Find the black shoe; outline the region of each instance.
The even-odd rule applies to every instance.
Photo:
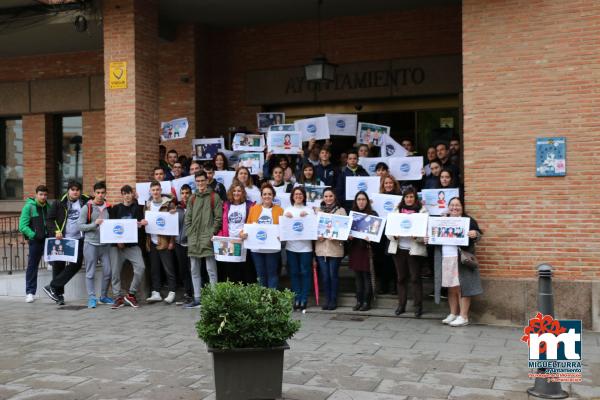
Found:
[[[359,311],[368,311],[372,308],[371,307],[369,303],[365,303],[360,307]]]
[[[301,311],[305,311],[307,307],[307,304],[305,303],[301,303],[299,307]]]
[[[421,318],[422,314],[423,314],[422,307],[417,307],[414,313],[414,316],[417,318]]]
[[[60,301],[59,300],[59,298],[54,289],[49,285],[46,286],[42,288],[46,295],[52,300],[56,302]]]
[[[300,304],[299,302],[295,302],[293,308],[294,311],[300,310]]]
[[[362,306],[362,304],[358,302],[357,302],[355,306],[351,309],[354,311],[358,311]]]
[[[57,304],[61,306],[65,305],[65,303],[64,296],[62,295],[58,295],[58,299]]]
[[[328,304],[323,304],[321,308],[323,310],[329,310],[330,308],[329,309],[330,305]]]
[[[328,309],[331,310],[336,310],[337,308],[337,304],[335,303],[333,303],[329,305]]]
[[[398,316],[404,313],[405,311],[405,307],[401,306],[398,306],[396,310],[395,311],[395,315]]]

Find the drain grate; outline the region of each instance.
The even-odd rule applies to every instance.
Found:
[[[83,309],[87,309],[87,306],[79,305],[66,305],[64,306],[58,307],[58,311],[59,310],[77,311]]]
[[[359,322],[363,321],[367,318],[365,317],[357,316],[342,314],[338,314],[330,318],[331,320],[342,321],[355,321]]]

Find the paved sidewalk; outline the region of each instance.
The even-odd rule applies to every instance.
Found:
[[[211,357],[195,333],[194,324],[200,312],[165,304],[143,305],[137,310],[127,307],[117,310],[102,306],[95,310],[81,309],[77,310],[61,309],[43,299],[27,305],[21,298],[0,298],[0,399],[214,399]],[[525,389],[533,384],[528,378],[526,345],[519,342],[520,330],[516,328],[476,325],[460,328],[445,327],[437,320],[366,316],[352,314],[311,312],[296,315],[304,323],[285,356],[284,399],[373,400],[426,399],[527,399]],[[583,332],[584,383],[564,386],[574,398],[600,398],[600,334]]]

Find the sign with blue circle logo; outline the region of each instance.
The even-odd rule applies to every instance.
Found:
[[[408,163],[404,163],[400,165],[400,170],[404,173],[408,173],[410,170],[410,165]]]
[[[293,223],[292,227],[293,231],[301,233],[304,229],[304,226],[302,222],[298,221],[297,221]]]
[[[165,227],[166,223],[165,219],[162,217],[158,217],[156,220],[156,225],[159,227]]]
[[[368,186],[366,182],[362,181],[358,183],[357,188],[360,191],[365,191],[365,193],[368,189]]]
[[[385,210],[389,212],[393,211],[394,207],[394,203],[391,201],[385,201],[383,206]]]
[[[317,129],[317,128],[315,124],[309,124],[306,129],[308,131],[306,132],[312,133],[316,133]]]
[[[344,120],[340,119],[341,120],[337,120],[336,125],[337,128],[344,129],[346,126],[346,124]]]
[[[120,236],[121,235],[123,235],[124,231],[124,227],[121,225],[115,225],[113,228],[113,233]]]
[[[368,171],[371,173],[375,173],[376,171],[376,164],[370,164],[368,167]]]
[[[220,176],[215,178],[217,182],[224,185],[224,181],[223,177]]]
[[[411,221],[409,219],[405,219],[401,221],[401,225],[400,223],[402,229],[407,230],[411,229],[412,225]]]
[[[266,241],[267,237],[267,232],[263,230],[259,230],[256,234],[256,239],[260,241]]]

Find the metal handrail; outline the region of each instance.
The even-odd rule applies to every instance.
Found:
[[[27,269],[28,253],[28,242],[23,235],[18,229],[19,221],[19,216],[10,216],[6,217],[0,217],[0,253],[1,267],[0,272],[6,272],[10,275],[14,271],[23,271]],[[43,259],[40,262],[39,268],[46,269],[47,266]]]

